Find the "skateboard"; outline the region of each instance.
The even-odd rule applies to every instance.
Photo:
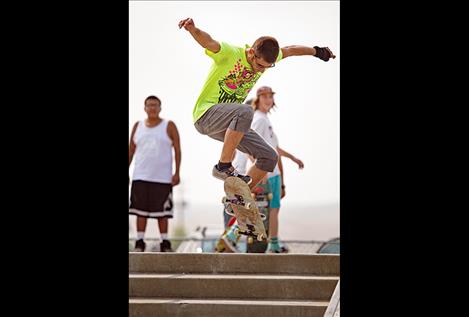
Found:
[[[224,184],[225,195],[222,200],[223,203],[229,203],[231,206],[235,216],[238,222],[239,230],[236,234],[241,234],[256,238],[259,242],[267,239],[267,234],[263,222],[265,220],[266,216],[260,213],[255,200],[251,195],[251,192],[248,185],[241,179],[237,177],[230,176],[225,179]]]
[[[269,222],[269,214],[270,202],[272,199],[272,191],[268,182],[264,184],[259,183],[253,190],[251,195],[255,201],[260,213],[265,215],[264,225],[266,229],[266,233],[268,234]],[[247,253],[263,253],[267,250],[268,242],[266,241],[255,241],[252,237],[248,237],[247,242]]]

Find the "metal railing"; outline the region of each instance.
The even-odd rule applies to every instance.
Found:
[[[324,317],[339,317],[340,315],[340,278],[337,283],[334,291],[328,306],[324,315]]]

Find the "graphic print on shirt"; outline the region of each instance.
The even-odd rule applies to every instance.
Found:
[[[269,129],[270,135],[270,136],[272,139],[274,135],[272,126],[270,124],[268,128]]]
[[[252,88],[258,79],[262,75],[260,74],[248,69],[243,65],[241,63],[241,59],[238,60],[233,69],[229,71],[229,75],[224,78],[218,82],[220,89],[220,93],[218,103],[242,103],[245,99]]]

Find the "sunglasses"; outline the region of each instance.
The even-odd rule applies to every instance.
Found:
[[[275,63],[272,64],[267,66],[260,64],[256,61],[255,62],[256,64],[262,68],[271,68],[275,67]],[[258,57],[254,52],[254,55],[255,59],[260,59],[260,57]]]

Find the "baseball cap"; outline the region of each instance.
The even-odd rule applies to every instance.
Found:
[[[256,96],[260,96],[260,95],[268,93],[275,94],[275,93],[270,87],[266,86],[263,86],[259,88],[258,89],[256,93]]]

